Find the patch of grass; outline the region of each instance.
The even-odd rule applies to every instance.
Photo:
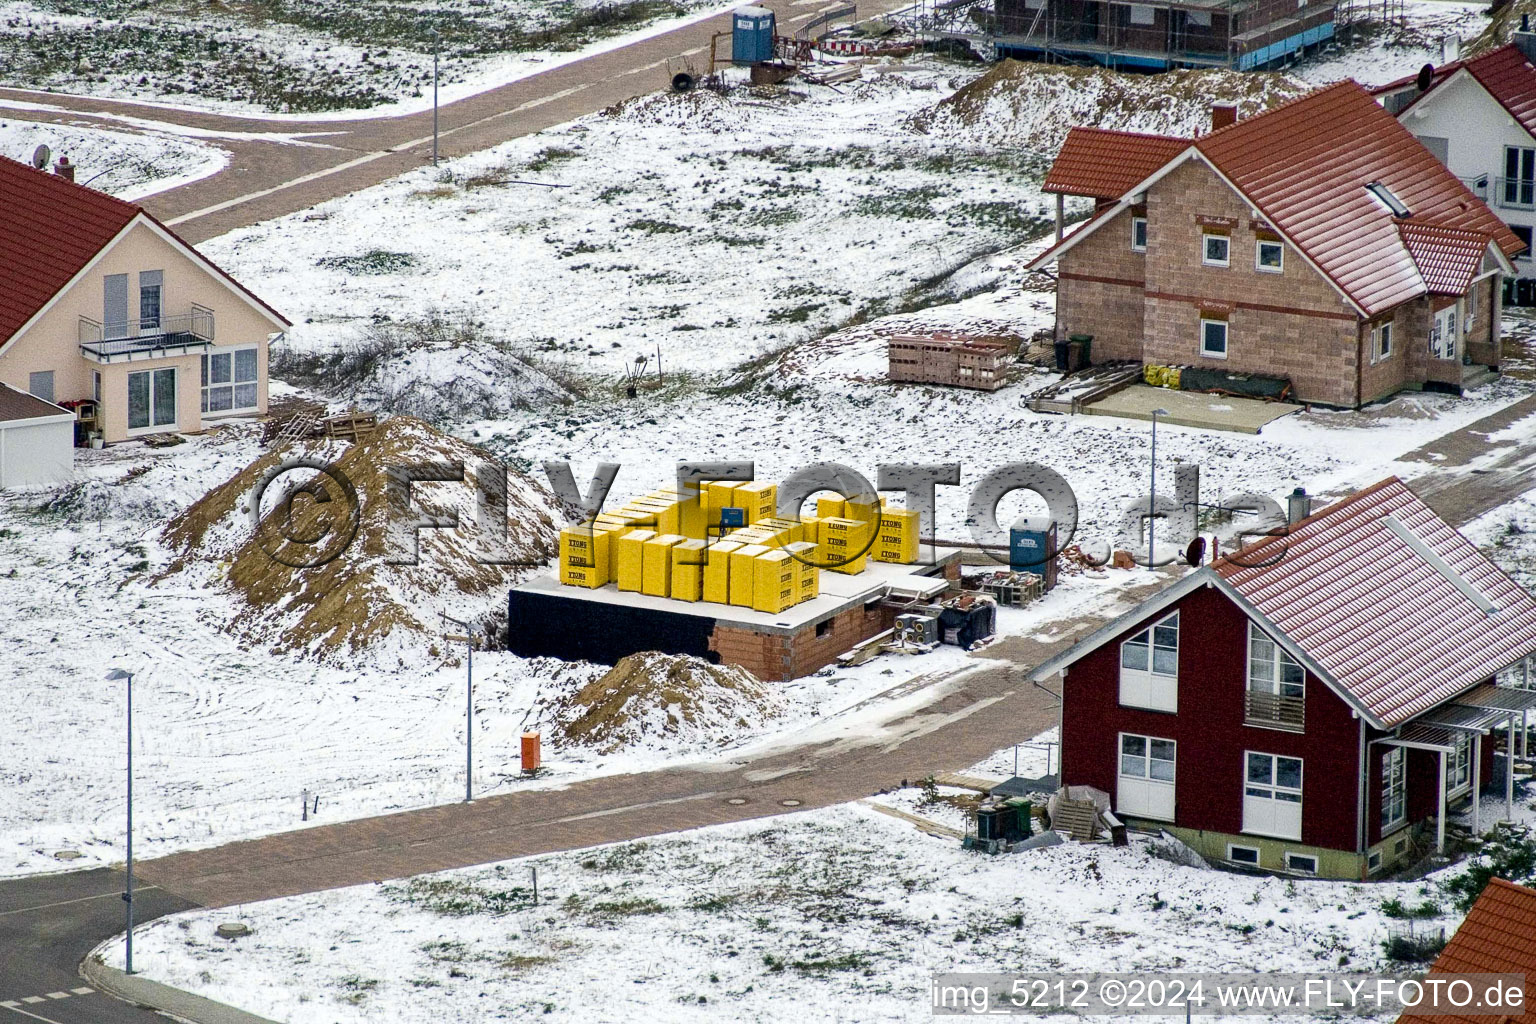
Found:
[[[625,226],[627,230],[638,231],[650,235],[678,233],[688,231],[688,228],[667,221],[648,218],[642,218],[631,222]]]
[[[531,892],[523,887],[492,888],[461,879],[421,877],[411,879],[403,884],[384,886],[384,896],[392,902],[405,904],[445,916],[457,917],[479,915],[499,916],[532,906]]]
[[[1415,906],[1406,906],[1400,899],[1393,898],[1382,902],[1380,911],[1387,917],[1397,919],[1423,919],[1439,917],[1444,912],[1439,904],[1431,900],[1426,900]]]
[[[860,215],[885,219],[904,220],[932,219],[938,215],[932,204],[945,193],[946,189],[938,185],[925,185],[902,189],[861,197],[854,205],[854,212]]]
[[[593,902],[587,909],[591,915],[605,917],[618,917],[641,916],[666,912],[671,909],[653,898],[633,898],[629,899]]]
[[[1520,884],[1529,884],[1536,880],[1536,836],[1529,827],[1501,822],[1491,832],[1464,872],[1445,882],[1442,887],[1460,911],[1467,912],[1494,876]]]
[[[815,311],[824,308],[825,303],[807,303],[788,309],[775,310],[766,317],[766,322],[775,324],[786,323],[790,324],[807,322]]]
[[[355,276],[373,276],[400,273],[417,267],[419,261],[414,254],[380,249],[373,249],[358,255],[324,257],[316,261],[317,266],[328,269],[336,269]]]
[[[525,164],[526,170],[533,172],[543,171],[559,162],[576,158],[579,154],[576,150],[564,147],[550,146],[543,149]]]

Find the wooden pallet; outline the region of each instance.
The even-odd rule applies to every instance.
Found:
[[[1141,364],[1133,362],[1114,362],[1092,366],[1065,376],[1058,381],[1035,392],[1026,399],[1027,408],[1037,412],[1076,414],[1089,405],[1140,381],[1142,376]]]
[[[371,434],[378,426],[377,416],[373,414],[365,414],[355,411],[350,413],[326,418],[319,422],[325,436],[336,439],[354,442]]]
[[[317,419],[314,412],[305,410],[297,413],[278,423],[272,435],[270,443],[274,445],[285,445],[314,435]]]
[[[1088,842],[1096,838],[1098,831],[1097,821],[1098,815],[1097,809],[1093,801],[1077,801],[1059,798],[1052,820],[1052,829],[1067,836],[1075,841]]]

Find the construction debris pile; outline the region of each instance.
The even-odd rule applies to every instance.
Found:
[[[565,585],[592,588],[614,585],[621,591],[685,601],[736,605],[774,614],[819,595],[821,569],[858,575],[869,561],[911,564],[918,556],[918,517],[916,511],[887,507],[883,500],[817,499],[817,515],[791,518],[777,515],[777,485],[768,482],[701,482],[693,495],[670,486],[643,496],[617,509],[561,531],[559,577]]]
[[[700,658],[643,652],[623,658],[608,673],[558,700],[551,707],[552,716],[566,740],[610,754],[665,737],[671,746],[701,742],[708,745],[724,744],[783,715],[788,706],[783,697],[761,683],[750,671],[735,665],[714,665]]]
[[[482,492],[475,475],[498,465],[492,456],[415,419],[395,416],[351,443],[331,438],[310,438],[269,451],[176,516],[162,532],[163,543],[179,553],[159,579],[230,591],[245,605],[230,626],[253,640],[327,659],[373,646],[399,631],[435,635],[445,602],[464,612],[480,601],[494,608],[525,565],[539,564],[554,551],[556,501],[541,484],[507,469],[504,544],[493,538],[511,564],[494,564],[483,559],[489,538],[478,536],[476,515]],[[465,480],[390,485],[390,467],[445,463],[465,466]],[[458,520],[459,528],[405,530],[414,541],[401,551],[391,550],[388,523],[413,521],[424,513]],[[291,465],[299,458],[329,467],[323,471]]]

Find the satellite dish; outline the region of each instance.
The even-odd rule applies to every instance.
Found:
[[[51,149],[45,144],[40,144],[35,149],[31,161],[32,166],[37,169],[42,169],[47,167],[51,157]]]
[[[1434,73],[1434,66],[1427,62],[1419,71],[1416,78],[1416,87],[1421,92],[1428,90],[1432,84]]]

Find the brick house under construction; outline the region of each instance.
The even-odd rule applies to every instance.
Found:
[[[1058,204],[1058,240],[1028,268],[1057,267],[1057,337],[1092,334],[1094,361],[1127,360],[1287,378],[1298,401],[1353,408],[1408,388],[1460,392],[1490,378],[1499,365],[1501,283],[1524,243],[1358,84],[1346,80],[1245,120],[1219,116],[1210,133],[1195,139],[1073,128],[1045,181],[1045,191],[1094,198],[1095,214],[1063,237]]]

